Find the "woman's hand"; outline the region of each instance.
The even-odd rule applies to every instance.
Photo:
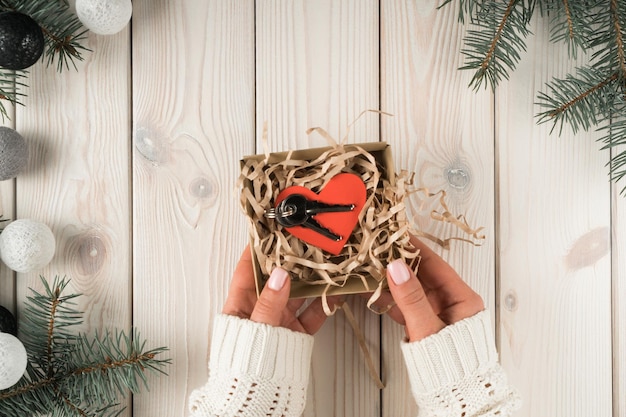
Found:
[[[392,304],[392,297],[396,304],[388,312],[389,316],[397,322],[405,326],[407,337],[410,342],[417,341],[438,332],[446,326],[472,316],[485,309],[482,298],[467,285],[453,269],[453,268],[428,247],[412,235],[411,242],[420,252],[421,259],[417,278],[402,260],[395,260],[387,266],[388,285],[391,293],[383,294],[375,305],[384,306]]]
[[[277,327],[283,327],[303,333],[313,334],[318,331],[327,317],[322,308],[321,300],[317,299],[300,314],[296,316],[298,309],[304,304],[304,299],[289,300],[290,286],[289,274],[281,268],[276,268],[271,274],[269,279],[258,298],[256,290],[250,249],[248,245],[242,254],[234,273],[226,302],[222,311],[225,314],[232,315]],[[332,303],[330,297],[328,303]]]

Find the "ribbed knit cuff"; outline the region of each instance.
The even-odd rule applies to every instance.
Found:
[[[427,393],[452,384],[479,370],[493,366],[498,360],[489,313],[483,311],[471,317],[446,327],[439,332],[420,341],[409,343],[404,341],[401,345],[408,371],[413,392],[418,393]]]
[[[210,372],[226,374],[245,375],[252,375],[277,381],[292,381],[299,384],[308,384],[313,343],[313,336],[279,327],[275,327],[234,316],[221,314],[215,317],[209,363]]]

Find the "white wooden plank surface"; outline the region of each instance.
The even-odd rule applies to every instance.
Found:
[[[78,71],[68,70],[58,75],[54,67],[46,68],[41,62],[30,68],[28,96],[23,100],[24,106],[17,109],[16,128],[29,142],[29,162],[24,172],[18,176],[15,219],[29,218],[46,223],[52,230],[56,239],[56,255],[48,267],[26,274],[18,274],[17,285],[18,299],[23,302],[30,293],[29,287],[43,291],[39,276],[43,275],[51,282],[57,274],[72,279],[66,294],[79,293],[85,295],[77,300],[77,308],[85,312],[84,322],[77,330],[93,333],[110,327],[128,331],[131,324],[130,272],[129,159],[130,96],[129,92],[130,58],[129,30],[125,29],[116,36],[104,37],[90,35],[86,45],[94,52],[85,54],[85,61],[77,63]],[[21,302],[18,311],[24,307]]]
[[[207,379],[208,346],[212,317],[221,310],[235,263],[247,240],[245,224],[234,189],[239,170],[238,161],[243,155],[253,153],[254,137],[254,3],[250,1],[134,1],[133,66],[134,113],[133,141],[134,322],[153,343],[169,346],[174,363],[167,378],[150,378],[151,393],[134,398],[134,416],[187,415],[187,397],[191,390],[204,384]]]
[[[563,76],[571,67],[567,60],[566,48],[548,43],[548,29],[541,19],[532,28],[535,35],[528,43],[528,52],[518,69],[498,91],[496,104],[498,160],[499,168],[501,320],[501,357],[510,379],[526,399],[519,416],[611,416],[611,315],[610,216],[610,197],[605,168],[608,152],[598,152],[597,135],[581,133],[575,136],[565,130],[561,137],[549,135],[550,125],[535,126],[535,93],[553,76]]]
[[[132,30],[132,70],[130,27],[112,37],[90,35],[87,46],[93,50],[77,70],[60,74],[39,64],[30,71],[28,97],[15,115],[16,127],[31,145],[31,160],[16,182],[0,182],[0,210],[7,218],[34,218],[50,225],[57,238],[57,255],[48,268],[16,277],[0,264],[0,304],[21,308],[29,285],[39,288],[37,275],[72,277],[72,291],[85,293],[80,306],[88,312],[84,330],[136,325],[152,346],[170,346],[170,377],[150,377],[151,392],[136,397],[126,416],[186,415],[188,392],[205,382],[211,319],[222,307],[235,261],[247,240],[245,220],[238,207],[235,186],[241,156],[261,151],[260,132],[265,120],[269,124],[269,147],[275,151],[326,145],[319,136],[306,137],[305,129],[321,125],[337,138],[362,110],[380,108],[396,115],[379,123],[378,115],[366,115],[354,128],[350,141],[385,140],[392,143],[396,167],[414,170],[421,185],[448,190],[451,209],[486,227],[486,243],[479,249],[458,243],[442,254],[481,295],[496,317],[504,368],[525,399],[520,416],[623,416],[626,412],[626,331],[625,200],[608,186],[605,165],[609,155],[598,151],[595,134],[549,136],[549,126],[535,126],[535,93],[552,75],[564,75],[571,67],[562,48],[548,45],[545,22],[535,24],[527,54],[510,81],[497,90],[495,109],[490,91],[473,92],[466,87],[471,74],[458,71],[464,28],[457,23],[455,4],[439,10],[429,3],[408,1],[218,0],[135,0]],[[381,395],[370,379],[353,333],[339,312],[317,336],[306,416],[416,416],[398,345],[403,330],[387,319],[382,324],[356,301],[350,302],[377,362],[382,359],[386,388]],[[450,230],[432,225],[432,233]]]
[[[451,210],[458,214],[465,214],[475,224],[485,226],[487,238],[481,248],[461,243],[452,243],[450,250],[435,248],[484,299],[487,307],[494,311],[494,253],[495,243],[494,216],[494,178],[493,117],[492,96],[489,91],[474,92],[466,87],[473,74],[456,70],[461,66],[460,49],[464,28],[456,22],[457,10],[451,6],[438,10],[436,4],[407,1],[382,2],[381,19],[381,109],[396,116],[382,119],[382,139],[391,144],[397,171],[407,169],[416,173],[416,183],[433,191],[444,190],[449,194],[448,200]],[[399,343],[404,336],[404,329],[386,317],[383,323],[383,365],[387,386],[383,393],[383,416],[416,416],[417,412],[403,364]],[[423,217],[419,225],[425,232],[449,236],[456,230]],[[416,198],[409,198],[409,211],[416,214]]]
[[[30,69],[28,95],[24,100],[24,107],[17,108],[16,129],[29,141],[29,162],[23,173],[17,177],[17,219],[29,218],[46,223],[54,232],[56,240],[56,254],[50,265],[42,270],[18,276],[18,288],[20,300],[30,293],[26,287],[42,288],[38,278],[40,274],[51,280],[55,275],[68,276],[72,281],[68,290],[86,295],[78,303],[87,314],[83,330],[101,330],[106,326],[130,327],[131,320],[129,289],[130,285],[129,182],[129,156],[130,98],[128,87],[130,66],[129,31],[125,30],[116,36],[104,37],[90,35],[87,45],[94,52],[85,54],[85,62],[77,63],[78,71],[68,70],[60,74],[40,63]]]
[[[618,194],[626,184],[623,180],[613,186],[611,226],[612,230],[611,248],[612,252],[612,274],[613,284],[612,288],[613,318],[613,399],[613,417],[620,417],[626,415],[626,226],[626,194]],[[626,150],[625,146],[612,151],[617,152]]]
[[[321,126],[338,139],[345,133],[348,125],[365,109],[378,109],[378,1],[347,1],[259,0],[256,4],[257,131],[261,133],[263,124],[267,120],[269,131],[269,146],[272,151],[295,149],[327,145],[326,141],[318,136],[307,137],[305,131],[310,127]],[[316,336],[312,373],[306,416],[379,416],[379,392],[369,375],[352,330],[339,311]],[[364,308],[361,299],[349,302],[362,328],[375,362],[379,363],[379,319]],[[351,142],[378,141],[378,115],[367,115],[354,127]],[[258,143],[257,150],[262,151],[262,145]]]

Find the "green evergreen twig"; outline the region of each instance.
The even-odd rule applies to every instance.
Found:
[[[119,399],[130,392],[139,393],[142,387],[147,388],[146,370],[164,373],[163,369],[171,360],[158,358],[167,348],[146,349],[136,329],[127,335],[123,332],[106,331],[91,338],[84,334],[74,334],[71,329],[82,322],[82,313],[75,310],[73,301],[78,295],[62,295],[69,281],[56,278],[51,286],[42,278],[45,290],[43,294],[35,292],[28,298],[21,327],[21,338],[28,353],[29,363],[26,375],[15,386],[0,392],[0,416],[31,415],[98,417],[110,417],[119,415],[123,410],[119,405]]]
[[[538,104],[542,110],[537,116],[538,123],[551,122],[561,133],[565,124],[569,125],[575,133],[581,130],[595,129],[605,134],[598,140],[604,144],[601,149],[611,149],[612,155],[607,164],[611,181],[619,181],[626,176],[626,150],[620,147],[626,145],[626,2],[614,0],[459,0],[459,21],[465,21],[468,15],[473,26],[467,33],[462,52],[467,59],[462,69],[474,70],[474,76],[469,85],[476,89],[488,84],[494,88],[514,70],[525,47],[525,39],[530,34],[529,25],[534,9],[538,7],[542,16],[550,17],[550,39],[554,42],[566,42],[571,57],[576,57],[579,50],[590,54],[589,63],[563,78],[555,78],[547,84],[547,92],[538,92]],[[620,191],[626,196],[626,186]]]

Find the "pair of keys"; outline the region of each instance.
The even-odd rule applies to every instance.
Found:
[[[333,205],[311,200],[300,194],[291,194],[281,201],[279,205],[275,208],[269,209],[264,213],[267,218],[275,219],[280,224],[285,227],[289,227],[300,226],[308,228],[334,241],[339,241],[343,238],[330,230],[320,225],[314,218],[315,215],[322,213],[354,211],[355,204],[347,205]]]

